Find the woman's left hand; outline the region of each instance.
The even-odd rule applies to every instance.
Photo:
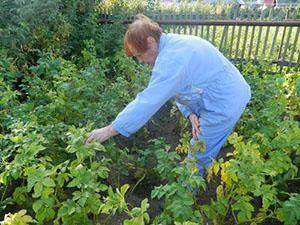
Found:
[[[197,140],[200,133],[200,127],[199,120],[198,116],[193,113],[191,115],[190,113],[189,119],[191,123],[192,127],[192,134],[194,139]]]
[[[119,133],[111,126],[113,125],[111,125],[98,129],[93,130],[88,136],[86,140],[85,139],[84,144],[88,144],[93,141],[97,141],[97,142],[101,143],[105,141],[111,137],[116,135]]]

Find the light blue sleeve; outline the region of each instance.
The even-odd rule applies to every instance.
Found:
[[[149,83],[147,88],[141,92],[137,94],[136,98],[123,109],[112,123],[113,128],[117,130],[121,135],[128,137],[142,127],[160,108],[166,102],[180,91],[184,84],[185,72],[185,64],[168,60],[160,60],[159,63],[156,63],[152,71],[152,75]]]
[[[185,117],[187,118],[192,112],[189,107],[186,106],[182,104],[175,100],[175,102],[177,106],[180,111],[184,116]]]

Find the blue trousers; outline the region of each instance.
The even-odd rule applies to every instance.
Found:
[[[203,176],[205,174],[206,170],[211,164],[213,159],[215,159],[220,151],[223,145],[234,128],[241,115],[243,110],[231,118],[223,121],[213,123],[209,123],[202,118],[199,119],[200,127],[200,135],[198,136],[198,140],[203,140],[206,144],[206,150],[203,152],[197,151],[195,156],[197,161],[199,171],[199,175]],[[192,137],[190,143],[192,146],[195,145],[195,141]],[[189,158],[193,157],[189,149],[188,156]]]

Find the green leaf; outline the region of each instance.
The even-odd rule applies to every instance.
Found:
[[[4,184],[5,186],[7,183],[7,179],[9,175],[8,171],[4,171],[4,172],[0,174],[0,183]]]
[[[35,198],[37,198],[41,196],[43,190],[43,186],[41,182],[37,182],[34,187],[34,192],[32,196]]]
[[[61,218],[65,216],[66,215],[72,215],[76,210],[76,203],[72,200],[69,199],[65,202],[63,202],[63,206],[59,209],[58,213],[58,217]]]
[[[30,192],[33,187],[34,187],[35,183],[39,181],[41,178],[37,175],[38,171],[34,168],[28,168],[28,172],[26,173],[28,173],[27,182],[27,191]]]
[[[27,195],[26,188],[24,185],[23,187],[19,187],[15,188],[14,192],[13,193],[13,200],[19,205],[23,204],[25,203],[27,199]]]
[[[251,218],[251,215],[247,215],[249,214],[245,211],[240,211],[237,215],[238,222],[240,222],[241,223],[246,221]]]
[[[17,143],[21,141],[22,139],[23,138],[18,136],[14,136],[9,138],[11,139],[10,140],[15,143]]]
[[[147,210],[148,206],[149,208],[148,199],[146,198],[142,201],[141,206],[141,208],[142,212],[148,211]]]
[[[44,179],[43,178],[42,184],[47,187],[55,187],[55,183],[51,178],[47,177]]]
[[[38,200],[34,202],[32,206],[33,209],[36,214],[39,210],[43,205],[43,204],[42,200]]]
[[[127,191],[128,190],[130,186],[127,184],[125,184],[122,186],[120,191],[123,196],[124,196]]]
[[[84,207],[85,204],[87,200],[87,197],[83,197],[78,200],[78,204],[82,207]]]
[[[75,178],[70,182],[69,183],[67,186],[68,187],[75,187],[79,185],[80,183],[79,179]]]
[[[54,193],[54,188],[47,187],[43,187],[43,189],[42,193],[41,198],[46,198],[50,196],[50,195]]]
[[[108,188],[108,186],[104,184],[100,184],[99,186],[99,190],[102,191],[106,191]]]

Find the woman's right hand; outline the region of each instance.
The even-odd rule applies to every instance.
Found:
[[[88,136],[84,142],[84,144],[88,144],[93,141],[97,141],[97,142],[101,143],[105,141],[111,137],[116,135],[119,133],[111,126],[113,125],[108,125],[108,126],[98,129],[94,129]]]
[[[189,116],[189,119],[191,123],[192,127],[192,134],[194,139],[197,140],[199,135],[200,135],[200,125],[198,116],[193,113],[192,112]]]

